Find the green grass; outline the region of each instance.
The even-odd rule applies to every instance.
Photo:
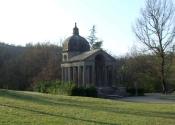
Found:
[[[65,96],[44,94],[32,92],[27,92],[4,90],[0,90],[0,125],[175,125],[175,104],[161,104],[143,103],[139,103],[119,101],[115,101],[111,100],[94,98]]]

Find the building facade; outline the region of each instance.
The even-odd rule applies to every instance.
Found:
[[[73,29],[73,35],[69,37],[65,40],[63,44],[62,61],[61,67],[62,69],[62,81],[69,82],[71,81],[75,83],[79,86],[88,87],[86,86],[105,87],[110,87],[114,84],[115,80],[114,71],[115,59],[110,55],[103,50],[101,49],[90,50],[90,46],[87,40],[79,35],[79,30],[75,23],[75,27]]]

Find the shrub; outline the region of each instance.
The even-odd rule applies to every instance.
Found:
[[[136,94],[136,89],[134,88],[128,88],[127,91],[131,96],[135,96]],[[138,88],[137,91],[137,96],[143,96],[144,94],[144,89],[142,88]]]
[[[86,96],[89,97],[97,97],[97,89],[96,88],[91,86],[91,87],[86,88]]]
[[[50,86],[50,81],[40,81],[34,85],[34,91],[36,91],[44,93],[48,93],[48,89],[51,85]]]
[[[76,85],[70,82],[64,82],[64,83],[60,81],[56,81],[58,80],[54,81],[41,81],[35,84],[34,89],[34,91],[36,91],[44,93],[58,94],[67,95],[71,95],[72,91],[75,86]]]
[[[93,97],[97,97],[97,91],[95,87],[74,87],[72,91],[72,96],[82,96]]]
[[[62,83],[59,88],[59,91],[62,93],[56,93],[58,94],[71,95],[72,95],[72,91],[76,86],[74,83],[70,82],[64,82],[66,83]]]
[[[81,96],[96,97],[97,97],[97,91],[95,87],[77,87],[74,83],[70,82],[62,82],[57,80],[55,81],[40,81],[34,85],[34,86],[33,90],[36,91],[44,93],[58,94],[63,95]]]
[[[84,87],[74,87],[72,91],[72,94],[70,95],[75,96],[86,96],[86,92]]]

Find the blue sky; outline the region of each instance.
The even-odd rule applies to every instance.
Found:
[[[97,36],[104,41],[103,48],[108,51],[115,55],[122,55],[126,53],[133,46],[135,39],[134,35],[131,28],[137,18],[140,12],[140,8],[144,6],[144,0],[0,0],[0,41],[11,44],[20,45],[24,45],[30,42],[34,43],[39,42],[44,42],[49,41],[52,43],[60,44],[60,39],[64,40],[68,36],[72,35],[72,29],[74,25],[76,21],[80,32],[80,35],[86,38],[89,34],[89,30],[92,26],[96,24]]]

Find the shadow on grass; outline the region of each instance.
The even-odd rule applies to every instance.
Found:
[[[46,105],[57,105],[67,107],[75,107],[81,109],[87,109],[95,111],[100,111],[116,113],[132,115],[148,117],[157,117],[171,119],[175,119],[175,112],[160,112],[150,111],[134,110],[125,108],[125,109],[120,108],[116,108],[100,106],[99,104],[98,108],[96,104],[94,107],[93,103],[92,103],[88,105],[82,104],[79,101],[77,105],[77,101],[69,99],[60,99],[56,100],[48,98],[43,96],[33,95],[29,95],[24,93],[12,91],[4,90],[0,90],[0,95],[3,96],[10,98],[21,100],[29,101],[35,103]]]
[[[57,113],[57,114],[47,112],[36,110],[26,108],[22,107],[13,106],[4,104],[0,104],[2,106],[6,106],[6,107],[18,109],[32,112],[45,115],[49,116],[58,117],[67,118],[65,119],[79,120],[79,121],[92,123],[104,125],[120,125],[115,123],[110,123],[98,121],[85,119],[73,117],[71,116],[62,115]]]
[[[52,101],[66,102],[73,103],[77,103],[81,104],[83,103],[87,105],[88,104],[92,104],[91,102],[85,101],[81,101],[69,98],[69,99],[64,98],[63,100],[63,98],[59,98],[59,96],[56,97],[58,98],[54,98],[42,95],[37,94],[25,93],[24,93],[20,91],[7,90],[3,89],[2,91],[0,88],[0,96],[2,96],[11,97],[19,100],[23,99],[21,100],[31,101],[35,103],[40,102],[40,100],[43,104],[43,100]],[[95,104],[94,101],[93,104]],[[42,94],[41,92],[40,94]],[[49,104],[50,106],[50,103]]]

